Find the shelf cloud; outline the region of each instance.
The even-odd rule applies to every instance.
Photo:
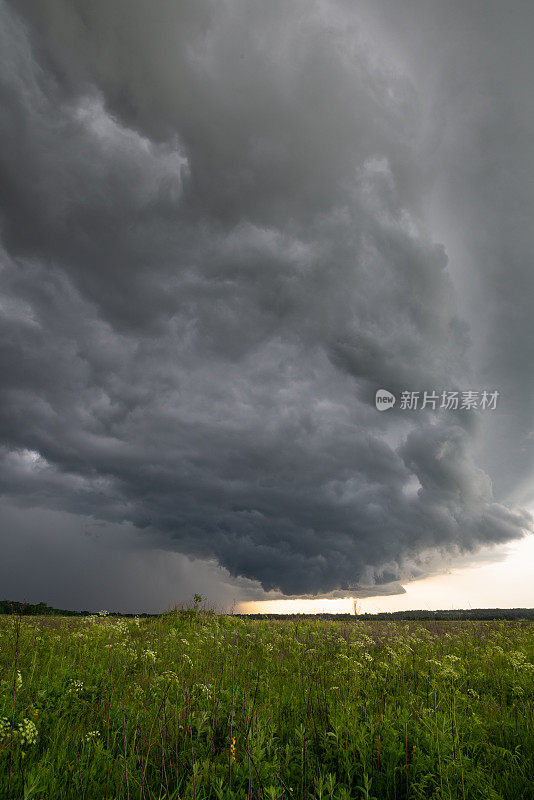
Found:
[[[518,17],[499,26],[504,13],[477,3],[479,27],[459,36],[456,55],[441,38],[440,23],[459,30],[475,11],[453,3],[448,17],[438,3],[374,3],[247,1],[42,0],[0,1],[0,291],[0,489],[9,504],[94,518],[110,525],[127,522],[144,532],[146,545],[217,563],[242,585],[290,595],[403,590],[398,581],[424,572],[427,554],[476,552],[479,546],[514,539],[533,527],[526,506],[532,497],[532,342],[531,194],[522,172],[532,160],[532,139],[525,134],[533,120],[525,67],[510,53],[509,37],[522,37],[524,5],[514,4]],[[496,410],[402,409],[401,392],[498,390]],[[394,393],[398,402],[383,414],[374,407],[378,388]],[[419,37],[407,26],[420,10]]]

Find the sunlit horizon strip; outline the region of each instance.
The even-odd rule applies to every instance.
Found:
[[[373,613],[416,610],[455,610],[473,608],[534,608],[534,535],[530,535],[519,541],[498,548],[503,554],[503,560],[474,566],[451,569],[448,573],[405,583],[405,594],[359,598],[346,598],[286,599],[242,602],[236,608],[236,612],[246,614],[263,613],[267,614],[320,613],[353,614],[356,599],[358,613]]]

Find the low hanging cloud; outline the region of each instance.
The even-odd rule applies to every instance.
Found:
[[[231,574],[286,594],[310,594],[389,585],[418,571],[427,552],[465,552],[520,536],[532,523],[528,513],[495,500],[490,477],[475,463],[480,431],[473,412],[376,412],[374,391],[470,388],[469,330],[459,311],[445,247],[428,236],[420,206],[429,174],[417,141],[422,106],[412,81],[376,50],[353,15],[336,3],[191,2],[146,4],[138,1],[10,3],[0,0],[0,48],[4,65],[0,78],[1,286],[0,489],[11,502],[135,525],[169,549],[201,559],[214,559]]]

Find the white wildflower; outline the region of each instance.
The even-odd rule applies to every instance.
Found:
[[[526,661],[526,656],[524,652],[518,651],[512,651],[507,655],[507,659],[511,665],[515,668],[519,668],[523,667]]]
[[[165,671],[161,674],[160,679],[169,682],[178,682],[179,680],[178,676],[175,671],[168,670],[166,671]]]
[[[155,663],[156,659],[156,652],[150,649],[145,649],[142,653],[142,657],[146,660],[152,662],[150,663]]]
[[[440,675],[442,678],[449,679],[456,679],[460,676],[459,675],[452,667],[446,666],[440,671]]]
[[[5,738],[10,734],[11,728],[11,724],[10,720],[6,717],[0,717],[0,741]]]
[[[17,726],[20,736],[21,745],[32,745],[36,743],[38,734],[37,728],[32,720],[25,718]]]

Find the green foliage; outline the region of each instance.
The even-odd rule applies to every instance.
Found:
[[[50,607],[47,603],[41,602],[37,604],[30,604],[23,602],[4,600],[0,600],[0,614],[16,614],[30,616],[41,615],[76,616],[85,615],[89,612],[79,612],[57,609]]]
[[[53,608],[43,601],[36,604],[32,604],[25,602],[6,600],[0,600],[0,614],[31,616],[90,616],[90,612],[86,610],[82,611],[76,611]],[[113,616],[132,618],[136,615],[130,613],[121,613],[113,612]],[[142,613],[139,616],[143,618],[153,617],[158,615]]]
[[[12,616],[0,617],[0,797],[45,799],[138,798],[165,800],[322,798],[326,800],[446,800],[530,800],[534,796],[533,665],[534,648],[531,622],[408,622],[345,620],[255,620],[218,616],[203,609],[200,595],[191,607],[150,619],[123,619],[104,614],[77,618]]]

